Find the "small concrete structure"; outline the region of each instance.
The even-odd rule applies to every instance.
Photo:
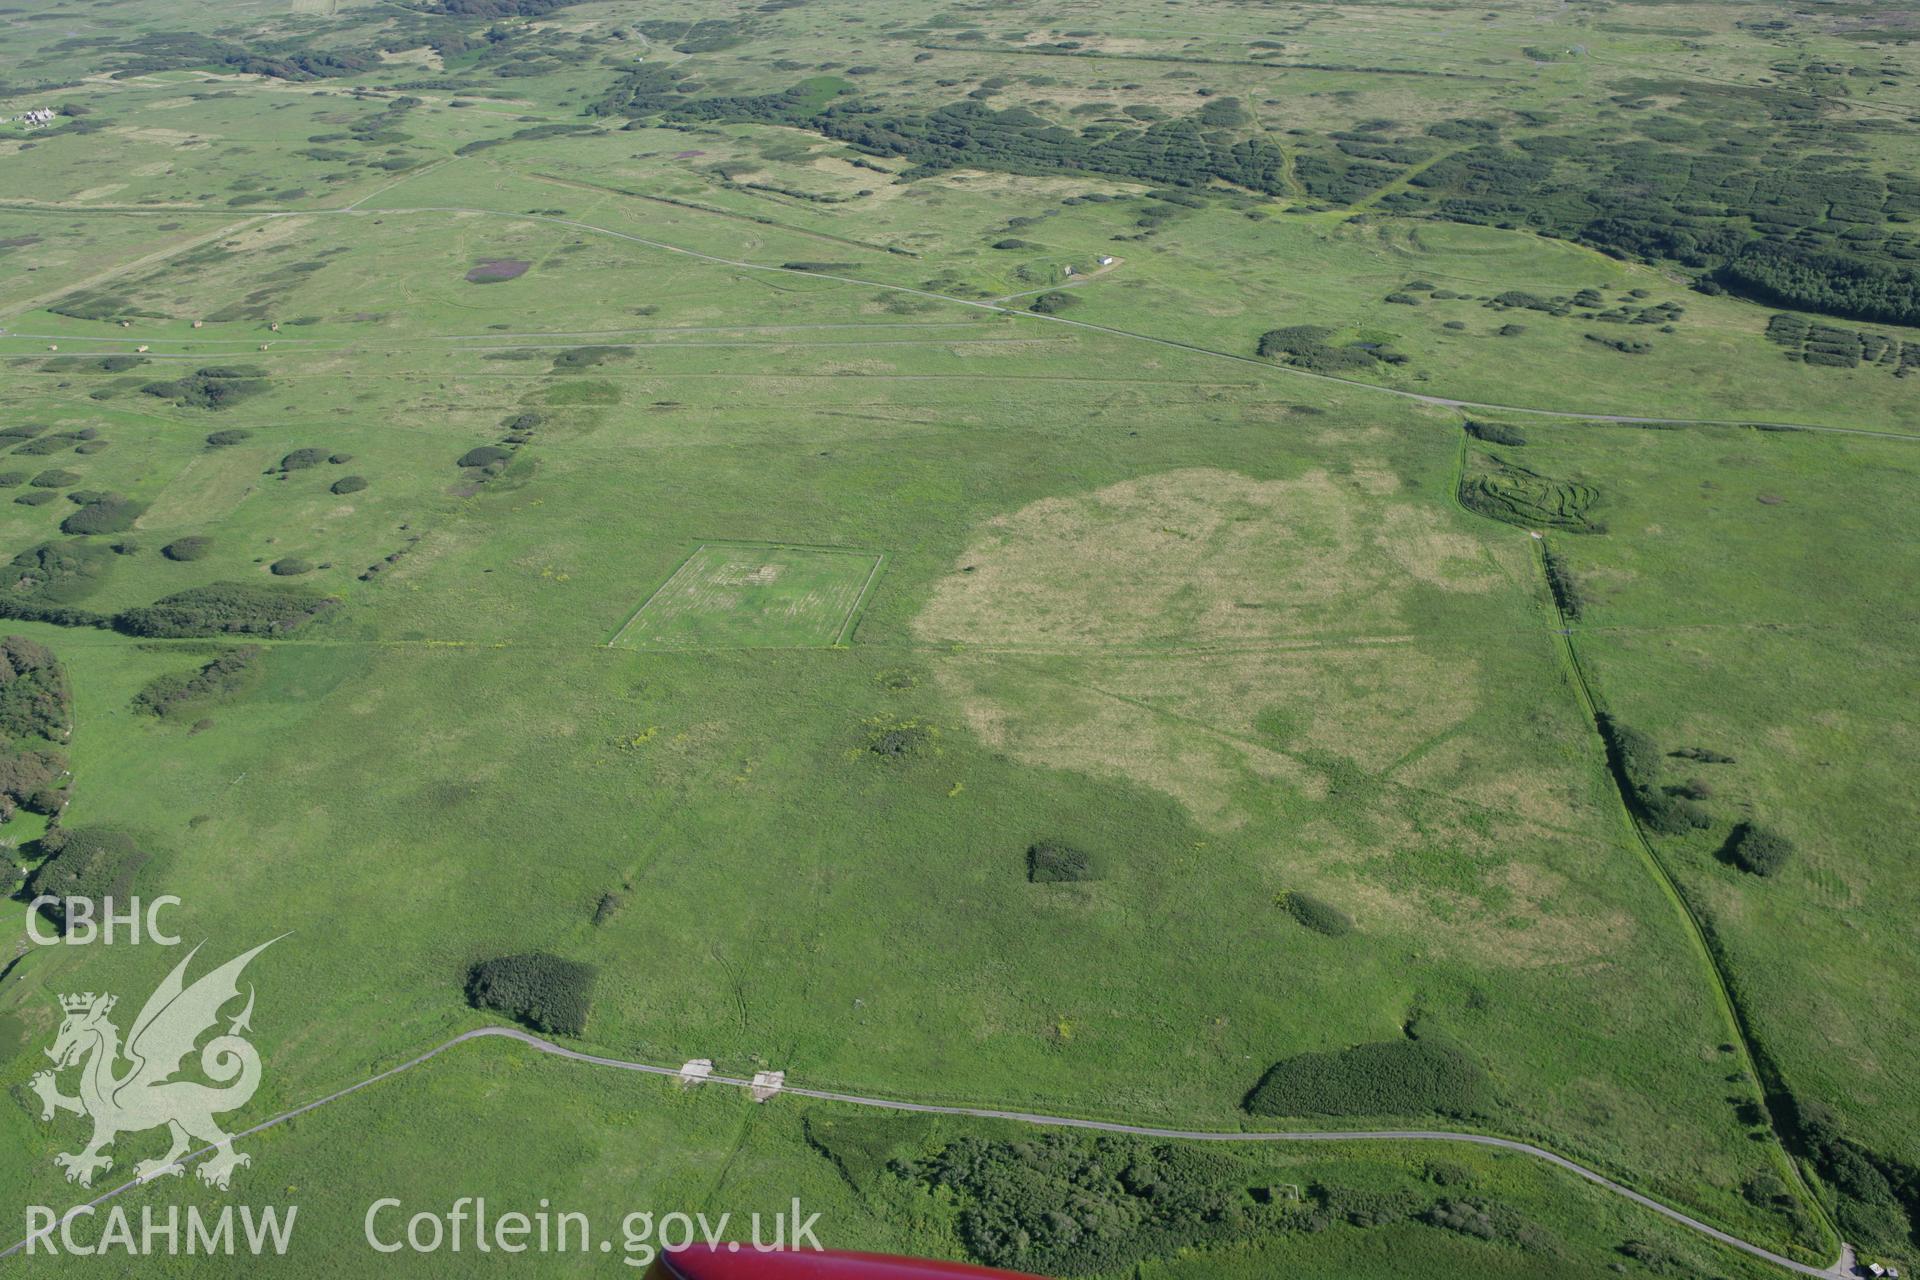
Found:
[[[146,353],[151,349],[146,345],[141,345],[136,348],[136,353]]]
[[[1069,276],[1073,275],[1075,272],[1075,267],[1068,265],[1063,268],[1063,274]]]
[[[1103,255],[1098,258],[1098,264],[1102,266],[1108,266],[1113,264],[1116,260],[1114,256],[1110,255]]]
[[[784,1071],[779,1071],[757,1072],[753,1077],[750,1089],[751,1096],[756,1103],[763,1103],[778,1094],[784,1087]]]
[[[686,1062],[679,1071],[679,1080],[683,1087],[689,1087],[703,1082],[712,1076],[713,1064],[711,1060],[703,1059],[694,1059]]]

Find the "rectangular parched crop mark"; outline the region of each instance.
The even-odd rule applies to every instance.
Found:
[[[607,644],[641,650],[831,647],[848,643],[887,559],[884,553],[841,547],[763,542],[712,541],[700,543],[627,619]]]

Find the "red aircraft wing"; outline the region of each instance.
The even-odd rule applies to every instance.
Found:
[[[759,1250],[747,1244],[695,1245],[661,1254],[648,1272],[645,1280],[994,1280],[1045,1280],[1030,1274],[996,1270],[952,1262],[852,1252],[811,1250]]]

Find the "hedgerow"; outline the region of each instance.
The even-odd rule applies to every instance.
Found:
[[[74,448],[80,442],[76,434],[63,432],[43,437],[19,446],[12,451],[15,457],[32,457],[47,456]]]
[[[10,819],[19,808],[46,815],[58,814],[68,799],[64,784],[68,765],[62,750],[72,725],[71,693],[64,670],[49,649],[22,637],[0,638],[0,823]]]
[[[1469,419],[1464,425],[1467,433],[1477,439],[1490,443],[1512,447],[1524,446],[1527,442],[1525,435],[1516,428],[1504,424]]]
[[[1340,937],[1352,932],[1353,922],[1349,916],[1331,904],[1305,892],[1294,891],[1281,895],[1280,904],[1301,925],[1315,932],[1331,937]]]
[[[1728,764],[1737,763],[1737,759],[1733,756],[1710,749],[1691,746],[1677,749],[1670,753],[1673,757],[1693,760],[1705,763]]]
[[[1438,1114],[1469,1117],[1488,1110],[1492,1087],[1481,1068],[1457,1049],[1426,1039],[1410,1039],[1360,1044],[1344,1050],[1303,1053],[1274,1064],[1247,1097],[1243,1106],[1252,1114],[1265,1116]]]
[[[1560,612],[1569,620],[1577,621],[1582,618],[1587,602],[1580,585],[1564,557],[1550,546],[1543,550],[1546,577],[1550,592]]]
[[[956,1226],[967,1252],[984,1264],[1052,1275],[1131,1274],[1136,1263],[1212,1244],[1222,1244],[1283,1225],[1281,1214],[1251,1216],[1242,1210],[1245,1177],[1236,1162],[1220,1153],[1111,1137],[1085,1140],[1058,1134],[1014,1142],[963,1136],[929,1157],[893,1166],[905,1178],[948,1191],[961,1205]]]
[[[502,447],[488,445],[470,449],[457,460],[457,465],[464,468],[482,468],[503,463],[512,457],[512,452]]]
[[[1651,829],[1662,834],[1678,834],[1711,826],[1711,817],[1700,804],[1686,796],[1666,790],[1660,785],[1661,753],[1651,737],[1622,724],[1604,712],[1596,721],[1606,747],[1610,766],[1631,809]]]
[[[63,520],[60,527],[62,532],[72,535],[107,534],[123,532],[131,528],[147,507],[143,504],[118,494],[109,494],[97,501],[89,502]]]
[[[262,653],[260,646],[247,646],[224,651],[193,672],[159,676],[148,682],[132,700],[134,710],[159,717],[168,717],[198,710],[210,703],[230,698],[247,689],[260,672],[258,660]]]
[[[111,619],[114,628],[127,634],[159,638],[202,637],[229,634],[279,635],[294,630],[333,605],[334,601],[314,591],[299,588],[222,581],[166,596],[152,605],[127,610]]]
[[[93,591],[109,571],[114,557],[108,547],[77,539],[70,541],[48,541],[20,552],[9,561],[8,586],[0,598],[44,604],[68,604],[82,598]]]
[[[1258,339],[1257,352],[1263,357],[1283,359],[1288,364],[1314,372],[1335,374],[1367,370],[1378,364],[1398,365],[1408,363],[1408,357],[1383,345],[1364,344],[1332,345],[1328,340],[1334,331],[1324,326],[1297,325],[1267,331]]]
[[[287,454],[281,459],[276,469],[282,473],[311,468],[327,460],[329,453],[327,449],[316,447],[302,447]]]
[[[497,957],[477,964],[469,972],[466,989],[469,1002],[476,1008],[496,1010],[538,1031],[578,1036],[583,1033],[590,1013],[597,970],[591,966],[539,952]]]
[[[64,670],[50,649],[18,635],[0,638],[0,744],[9,749],[20,749],[24,740],[56,745],[66,742],[71,724],[71,692]]]
[[[1905,1248],[1920,1220],[1920,1168],[1898,1158],[1870,1150],[1843,1134],[1836,1116],[1819,1101],[1789,1097],[1788,1107],[1791,1126],[1826,1182],[1836,1193],[1838,1219],[1846,1238],[1892,1249]]]
[[[189,562],[201,559],[211,550],[213,540],[204,536],[187,536],[164,545],[161,549],[161,554],[168,559],[179,562]]]
[[[1724,857],[1734,865],[1752,874],[1764,877],[1774,876],[1791,861],[1795,848],[1789,839],[1775,830],[1749,821],[1738,824],[1731,833],[1723,849]]]
[[[590,346],[565,350],[555,355],[552,365],[555,372],[564,372],[591,368],[615,359],[627,357],[631,352],[623,348],[608,346]]]
[[[45,895],[57,900],[41,908],[44,915],[65,930],[64,905],[68,899],[86,899],[95,903],[96,912],[102,900],[110,897],[122,903],[129,897],[134,877],[151,857],[129,833],[111,828],[68,829],[55,826],[36,843],[38,852],[49,855],[29,876],[25,891],[29,899]]]
[[[1029,881],[1035,883],[1052,883],[1085,881],[1099,878],[1095,861],[1087,852],[1058,841],[1042,839],[1027,849],[1027,869]]]
[[[268,390],[269,384],[262,371],[244,367],[230,368],[205,368],[183,378],[145,384],[139,389],[144,393],[172,401],[178,406],[220,410]]]
[[[1316,1181],[1288,1196],[1269,1171],[1220,1151],[1111,1135],[1088,1138],[1054,1132],[1019,1141],[962,1136],[927,1157],[900,1159],[895,1153],[922,1145],[929,1127],[924,1118],[808,1121],[807,1138],[863,1192],[882,1166],[906,1181],[945,1193],[958,1208],[956,1230],[969,1255],[987,1265],[1055,1276],[1132,1275],[1154,1259],[1192,1258],[1198,1251],[1251,1242],[1280,1233],[1317,1233],[1341,1222],[1359,1230],[1420,1222],[1549,1255],[1560,1251],[1559,1242],[1509,1208],[1480,1199],[1430,1201],[1420,1185],[1354,1187]]]

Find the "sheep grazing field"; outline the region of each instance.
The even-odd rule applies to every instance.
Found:
[[[389,1244],[414,1212],[575,1210],[596,1228],[586,1249],[514,1255],[540,1275],[641,1261],[664,1214],[817,1212],[820,1242],[1070,1277],[1727,1275],[1920,1262],[1920,1022],[1912,583],[1920,580],[1920,53],[1905,9],[1739,3],[926,4],[808,0],[657,11],[622,0],[433,0],[243,5],[211,17],[177,0],[54,0],[0,17],[0,928],[0,1124],[0,1251],[72,1275],[74,1248],[31,1228],[110,1191],[121,1209],[298,1207],[284,1264],[301,1274],[449,1275],[472,1255]],[[124,1273],[258,1274],[249,1250],[148,1262],[115,1244]],[[176,1107],[182,1080],[231,1104],[211,1119]]]

